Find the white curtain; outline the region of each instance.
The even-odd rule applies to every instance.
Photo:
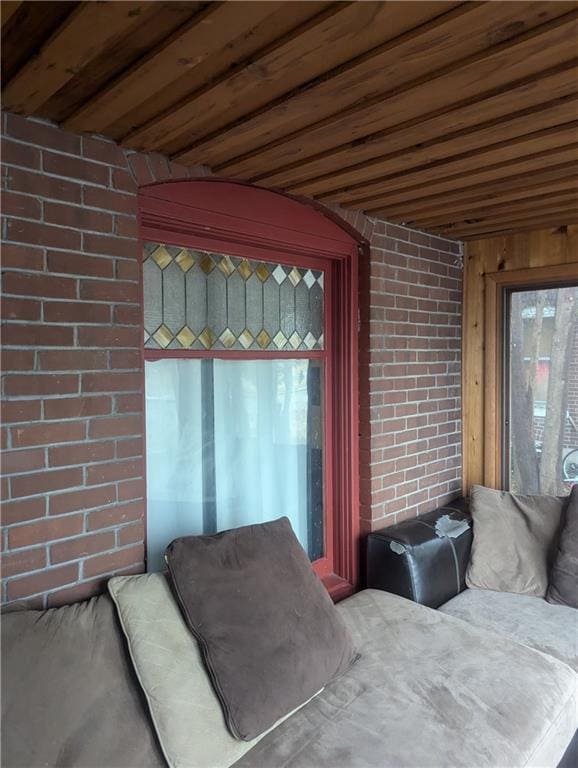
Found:
[[[307,379],[308,361],[287,359],[265,360],[232,360],[165,359],[146,363],[147,479],[147,543],[148,571],[164,568],[163,552],[174,537],[211,532],[204,529],[203,512],[207,510],[207,462],[214,460],[213,480],[215,517],[210,524],[216,531],[287,516],[304,548],[308,549],[307,426],[308,402]],[[211,395],[203,390],[202,365],[212,365],[214,409],[213,435],[203,432],[202,415],[210,405]]]

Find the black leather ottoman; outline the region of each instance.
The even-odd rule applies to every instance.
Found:
[[[410,599],[416,602],[435,608],[451,599],[465,588],[465,573],[469,559],[472,540],[472,529],[467,500],[460,498],[450,504],[423,515],[371,533],[367,541],[367,587],[387,591]]]

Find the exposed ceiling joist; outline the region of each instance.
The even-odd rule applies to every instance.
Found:
[[[577,21],[578,11],[573,11],[505,42],[446,64],[436,70],[429,66],[416,78],[392,89],[384,73],[383,83],[388,89],[366,99],[360,99],[347,108],[334,112],[328,117],[267,143],[237,159],[218,163],[218,171],[235,176],[246,173],[248,163],[260,172],[251,176],[264,182],[264,172],[284,167],[285,164],[307,159],[321,150],[328,150],[349,141],[360,139],[369,134],[437,110],[448,110],[458,99],[473,98],[482,90],[505,88],[517,80],[534,77],[547,68],[576,58]],[[223,136],[220,142],[220,155],[232,151]],[[329,101],[340,101],[338,92],[334,92],[327,97]],[[197,155],[178,154],[180,160],[192,159]],[[237,126],[237,141],[244,135]]]
[[[18,10],[22,4],[22,0],[6,0],[0,5],[1,21],[1,26],[3,27],[9,22],[12,17]]]
[[[218,174],[302,194],[456,237],[487,236],[508,226],[525,230],[530,220],[558,226],[574,218],[578,155],[578,3],[561,0],[508,2],[342,2],[166,2],[8,2],[2,3],[3,104],[6,109],[55,120],[71,131],[103,133],[129,147],[167,153],[184,164],[207,164]]]
[[[254,4],[243,2],[229,4],[218,2],[209,4],[156,48],[140,60],[63,123],[65,127],[71,130],[105,131],[142,102],[162,91],[186,72],[192,72],[209,58],[224,50],[230,42],[243,35],[247,36],[264,19],[272,15],[281,5],[276,2],[266,2]]]
[[[56,92],[62,88],[101,51],[102,47],[130,33],[147,5],[141,2],[121,2],[109,6],[99,3],[83,3],[77,7],[49,40],[43,45],[38,54],[27,62],[5,88],[2,96],[4,108],[18,112],[34,112],[49,100]]]
[[[511,219],[507,222],[490,222],[486,224],[480,224],[466,228],[453,230],[437,230],[440,234],[464,240],[477,238],[481,235],[489,237],[517,231],[549,228],[565,226],[578,223],[578,215],[575,207],[569,209],[541,216],[535,215]]]
[[[469,174],[481,173],[483,181],[500,178],[506,173],[524,170],[524,166],[528,165],[528,171],[532,166],[539,167],[550,162],[552,154],[566,150],[571,144],[574,149],[578,142],[578,120],[531,133],[508,141],[502,141],[479,150],[461,153],[422,165],[414,165],[409,161],[406,170],[397,170],[390,174],[386,168],[380,180],[360,184],[344,189],[318,196],[322,200],[337,201],[357,207],[363,207],[366,202],[382,194],[388,194],[390,190],[397,190],[402,188],[419,189],[426,183],[431,185],[431,191],[437,189],[436,184],[463,181],[468,184]]]
[[[414,223],[425,229],[446,225],[450,226],[470,223],[496,214],[496,218],[503,214],[508,217],[513,218],[521,213],[527,213],[537,214],[554,209],[568,208],[578,204],[578,185],[575,189],[561,190],[545,195],[540,192],[538,195],[527,197],[517,201],[510,200],[506,205],[500,204],[476,207],[476,217],[471,217],[466,213],[462,213],[452,216],[445,213],[416,219]]]
[[[526,178],[511,179],[508,183],[499,181],[492,184],[483,184],[461,189],[456,192],[412,199],[394,204],[388,199],[375,201],[365,209],[370,213],[386,214],[394,220],[398,219],[408,223],[427,214],[443,211],[470,211],[472,216],[475,216],[476,207],[493,201],[504,202],[521,199],[543,192],[552,192],[564,189],[574,189],[578,187],[577,173],[578,169],[575,165],[564,164],[560,167],[522,175]]]

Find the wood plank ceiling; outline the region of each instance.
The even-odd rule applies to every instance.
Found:
[[[181,163],[209,165],[216,174],[319,199],[448,236],[467,239],[578,222],[578,2],[300,2],[2,2],[3,108],[49,119],[72,131],[104,134],[131,148],[164,153]]]

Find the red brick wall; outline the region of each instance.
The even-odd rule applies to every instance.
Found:
[[[102,139],[73,136],[43,122],[3,114],[3,271],[2,516],[2,601],[52,606],[82,598],[100,590],[109,575],[143,570],[144,510],[141,334],[136,231],[136,188],[151,181],[199,175],[206,170],[177,167],[161,156],[132,153]],[[426,511],[455,494],[459,488],[459,338],[461,270],[454,265],[459,245],[350,213],[342,214],[372,241],[372,257],[362,274],[361,378],[362,382],[362,526],[364,531],[395,521],[398,516]]]
[[[462,247],[459,243],[366,217],[362,213],[340,213],[371,242],[371,262],[362,267],[361,282],[360,392],[361,396],[361,531],[366,533],[436,508],[461,494],[461,380]]]
[[[32,604],[53,605],[82,598],[100,589],[104,578],[112,573],[142,570],[144,529],[142,415],[141,312],[138,267],[136,190],[139,184],[203,173],[169,164],[164,157],[126,152],[109,141],[66,134],[49,124],[3,114],[3,247],[2,251],[3,383],[2,424],[3,470],[2,493],[3,603],[33,596]]]

